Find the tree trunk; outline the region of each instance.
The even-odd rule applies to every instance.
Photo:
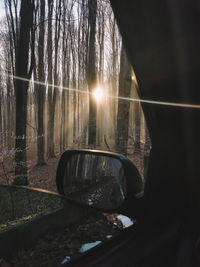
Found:
[[[134,118],[135,123],[134,128],[134,153],[136,153],[140,151],[140,138],[141,126],[140,128],[141,120],[141,107],[139,102],[134,102],[134,116],[135,120]]]
[[[53,90],[52,86],[53,80],[52,72],[53,70],[52,55],[53,51],[52,42],[52,25],[53,5],[53,0],[48,0],[48,36],[47,40],[48,48],[48,92],[48,121],[47,144],[47,156],[49,157],[53,157],[55,156],[54,151],[54,131],[53,127],[54,121],[54,115],[52,109]]]
[[[61,102],[62,100],[61,109],[61,122],[60,141],[60,152],[61,154],[64,150],[66,145],[67,136],[65,135],[67,134],[66,127],[66,96],[67,98],[66,91],[66,74],[67,48],[67,42],[68,36],[66,30],[66,4],[65,0],[63,0],[63,22],[64,20],[63,27],[62,46],[62,69],[63,73],[62,88],[62,97]]]
[[[74,145],[76,143],[77,131],[77,116],[76,111],[77,113],[77,95],[76,91],[73,91],[73,141]],[[76,89],[76,60],[74,54],[74,52],[72,52],[73,56],[73,64],[72,81],[72,85],[73,89]]]
[[[38,126],[37,147],[37,165],[43,165],[45,164],[44,153],[45,148],[44,147],[44,111],[45,91],[45,84],[41,84],[37,86],[37,93],[38,113]],[[38,49],[38,57],[39,61],[38,66],[38,78],[40,82],[45,83],[44,61],[44,43],[45,27],[44,23],[45,17],[45,0],[41,0],[40,5],[40,23]]]
[[[96,144],[96,118],[97,108],[95,100],[92,95],[93,90],[96,85],[96,64],[95,49],[95,45],[96,25],[96,20],[97,4],[97,0],[88,0],[89,12],[89,16],[88,20],[90,32],[89,41],[89,50],[87,74],[89,93],[89,123],[88,140],[88,144],[94,146],[95,148]]]
[[[117,152],[126,155],[127,153],[128,134],[129,126],[129,118],[130,102],[122,99],[118,99],[118,103],[117,124],[117,130],[115,146]],[[121,56],[120,68],[119,81],[119,91],[118,96],[120,97],[124,97],[129,98],[130,96],[131,82],[132,84],[131,73],[131,67],[128,61],[125,51],[124,47],[122,45]]]
[[[17,79],[15,83],[16,103],[16,131],[15,154],[15,174],[17,177],[20,176],[20,183],[27,184],[27,172],[26,141],[26,132],[27,110],[27,95],[29,84],[29,82],[21,80],[22,79]],[[21,2],[20,17],[21,21],[20,26],[20,31],[19,38],[17,46],[16,65],[16,77],[26,78],[24,79],[30,78],[30,74],[28,70],[29,62],[29,55],[30,35],[31,29],[33,26],[33,6],[31,0],[22,0]]]

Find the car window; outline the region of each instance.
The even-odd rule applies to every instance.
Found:
[[[147,168],[151,143],[143,112],[139,101],[137,80],[128,60],[116,22],[109,2],[96,0],[78,0],[20,1],[0,0],[0,48],[1,52],[0,63],[0,188],[2,193],[9,202],[9,209],[12,218],[1,218],[0,226],[19,217],[13,209],[17,206],[12,203],[16,201],[14,194],[8,185],[33,187],[57,192],[56,183],[56,170],[59,158],[65,150],[89,148],[115,152],[125,155],[136,165],[144,181]],[[23,191],[19,195],[30,204],[30,215],[26,212],[20,216],[25,217],[38,212],[38,207],[33,206],[28,202],[37,202]],[[5,201],[0,201],[4,210],[7,205]],[[48,200],[43,200],[44,207],[49,209],[49,204],[44,204]],[[117,221],[116,217],[110,217],[113,224]]]
[[[81,2],[73,1],[57,1],[36,5],[37,0],[31,12],[33,19],[30,30],[34,28],[34,33],[30,34],[28,42],[30,46],[27,52],[30,58],[27,62],[27,73],[22,74],[22,78],[17,75],[18,68],[16,64],[18,52],[16,42],[20,42],[20,0],[17,5],[10,1],[1,1],[1,93],[0,98],[1,104],[0,115],[1,171],[2,183],[19,183],[56,191],[54,179],[57,160],[63,151],[70,148],[93,148],[121,153],[129,157],[136,164],[143,177],[144,171],[144,154],[148,153],[151,145],[143,113],[138,99],[136,78],[128,62],[119,32],[109,3],[103,1],[95,6],[86,5],[85,1]],[[34,41],[34,69],[30,68],[31,61],[32,41]],[[24,95],[19,95],[19,99],[16,98],[19,82],[19,92],[25,90],[25,102],[20,102]],[[28,177],[27,181],[20,178],[21,174]],[[27,45],[22,41],[22,49]],[[94,36],[90,36],[95,29]],[[22,65],[21,58],[18,64]],[[27,88],[21,88],[27,84]],[[93,19],[95,23],[95,28],[93,24]],[[16,122],[16,112],[18,118]]]

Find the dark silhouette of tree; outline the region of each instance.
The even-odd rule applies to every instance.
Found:
[[[67,7],[66,2],[67,1],[63,0],[62,4],[63,6],[63,12],[62,16],[63,20],[63,26],[62,45],[62,69],[63,73],[62,86],[62,100],[61,107],[62,111],[61,116],[61,122],[60,141],[60,152],[63,152],[67,143],[68,139],[67,128],[68,123],[67,118],[68,118],[67,109],[66,104],[67,106],[67,101],[69,97],[68,91],[66,89],[68,84],[67,83],[68,78],[67,75],[66,70],[67,72],[67,64],[69,64],[69,62],[67,62],[67,56],[68,50],[67,48],[68,34],[66,22],[67,16]]]
[[[115,145],[116,151],[125,155],[127,154],[128,133],[129,127],[129,118],[130,102],[119,98],[118,103],[117,124],[116,142]],[[120,97],[124,97],[129,98],[130,96],[131,83],[132,83],[131,75],[132,71],[126,55],[124,47],[122,45],[121,54],[120,68],[119,81],[119,91],[118,96]]]
[[[37,135],[38,133],[37,140],[37,165],[43,165],[45,164],[44,153],[44,148],[45,150],[44,143],[44,111],[45,91],[45,85],[40,83],[37,87],[36,91],[37,95],[37,101],[38,107],[37,111],[38,115],[38,128]],[[38,79],[41,83],[45,83],[44,59],[44,47],[45,27],[45,0],[41,0],[40,3],[40,7],[39,26],[39,30],[38,51]]]
[[[96,118],[97,108],[95,99],[93,97],[92,93],[96,85],[97,80],[96,77],[96,66],[95,47],[96,27],[97,2],[97,0],[88,0],[89,15],[88,19],[89,31],[89,45],[87,72],[87,76],[89,92],[89,118],[88,139],[88,144],[94,146],[96,146]]]
[[[29,57],[31,41],[31,34],[33,34],[33,21],[34,1],[30,0],[22,0],[20,10],[20,24],[19,37],[17,41],[16,52],[16,76],[21,78],[20,79],[16,79],[15,84],[16,106],[16,124],[15,159],[15,174],[19,179],[16,178],[16,182],[27,184],[27,171],[26,142],[26,132],[27,110],[27,98],[29,83],[28,81],[22,79],[30,79],[32,73],[34,60],[32,52],[31,63]]]

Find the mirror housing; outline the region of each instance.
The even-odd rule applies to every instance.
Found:
[[[59,161],[57,169],[56,178],[57,189],[60,194],[64,195],[70,200],[79,204],[90,206],[105,212],[118,212],[128,216],[134,215],[134,210],[135,202],[139,201],[140,203],[143,196],[143,182],[138,170],[131,161],[122,155],[105,151],[93,150],[86,150],[68,150],[63,153]]]

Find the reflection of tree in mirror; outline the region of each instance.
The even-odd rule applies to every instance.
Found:
[[[64,178],[64,188],[65,194],[87,204],[98,206],[100,207],[111,208],[119,206],[125,198],[126,192],[126,179],[125,179],[123,166],[119,160],[106,156],[97,155],[89,154],[74,154],[71,158],[67,164],[65,171]]]

